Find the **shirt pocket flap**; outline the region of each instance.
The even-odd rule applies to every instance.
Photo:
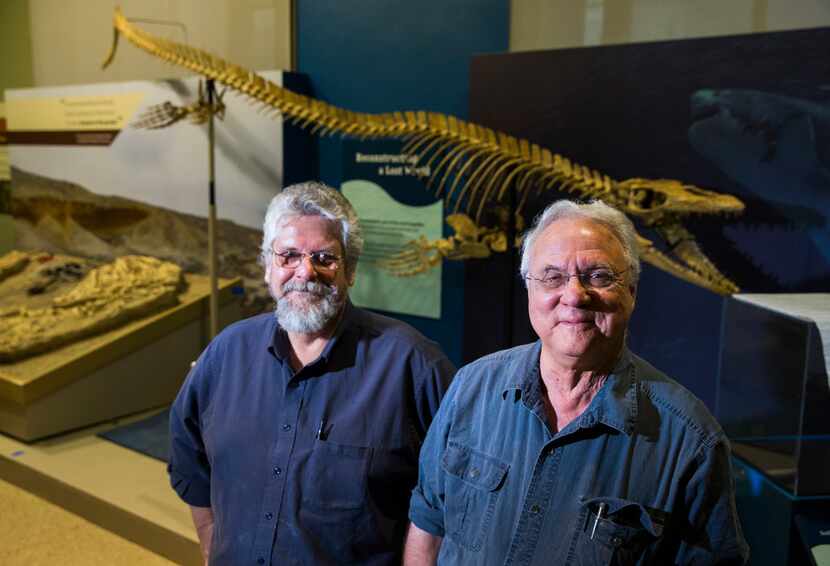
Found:
[[[634,501],[612,497],[595,497],[584,500],[584,505],[588,507],[589,515],[596,516],[601,505],[604,505],[602,517],[617,525],[627,527],[626,531],[635,532],[642,529],[648,532],[651,536],[658,538],[662,535],[667,516],[665,512],[657,509],[651,508]]]
[[[442,467],[446,472],[479,489],[493,492],[501,486],[508,471],[509,465],[497,459],[454,442],[449,442],[442,459]]]

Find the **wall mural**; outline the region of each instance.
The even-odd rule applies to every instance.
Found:
[[[697,153],[750,195],[769,204],[779,212],[781,220],[790,225],[802,226],[807,237],[806,244],[816,251],[822,264],[830,266],[830,107],[807,99],[750,89],[699,89],[690,96],[693,122],[688,130],[688,142]],[[774,274],[783,288],[797,283],[800,275],[797,271],[780,271]]]

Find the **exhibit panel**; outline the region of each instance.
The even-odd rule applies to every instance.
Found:
[[[6,90],[9,148],[11,166],[24,172],[78,185],[96,194],[123,197],[186,214],[206,216],[208,171],[207,105],[204,81],[197,77],[179,79],[16,89]],[[223,106],[216,122],[216,180],[219,190],[218,217],[252,228],[260,227],[267,201],[282,184],[283,172],[282,120],[265,120],[242,98],[232,95],[220,98]],[[282,72],[268,70],[262,75],[282,85]]]
[[[357,305],[390,313],[411,323],[416,320],[423,326],[434,329],[441,325],[442,311],[445,301],[442,293],[445,281],[442,256],[435,252],[428,253],[413,249],[412,242],[434,242],[444,236],[444,205],[424,185],[430,169],[425,163],[416,166],[417,156],[404,153],[400,142],[383,140],[344,140],[341,190],[354,206],[359,216],[365,237],[365,247],[358,265],[356,282],[350,293],[351,300]],[[410,254],[411,262],[401,259],[401,252]]]

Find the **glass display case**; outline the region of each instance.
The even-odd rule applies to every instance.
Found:
[[[734,455],[754,467],[790,495],[796,497],[830,495],[830,379],[827,373],[830,330],[830,294],[747,294],[732,296],[724,301],[723,323],[716,401],[716,416],[731,441]]]

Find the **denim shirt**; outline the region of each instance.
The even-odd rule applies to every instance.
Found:
[[[419,482],[412,494],[409,519],[422,530],[443,538],[438,564],[527,565],[744,564],[749,556],[736,514],[729,444],[718,424],[697,398],[644,361],[626,351],[587,409],[558,433],[552,435],[545,414],[539,370],[540,342],[492,354],[459,370],[428,433],[420,458]]]
[[[169,470],[172,485],[184,501],[192,505],[213,508],[214,524],[211,565],[322,565],[347,563],[373,565],[399,565],[411,489],[416,484],[418,451],[455,369],[435,344],[401,322],[348,305],[334,335],[318,359],[295,373],[291,368],[287,338],[270,312],[235,324],[223,331],[202,354],[185,382],[171,410],[171,454]]]

